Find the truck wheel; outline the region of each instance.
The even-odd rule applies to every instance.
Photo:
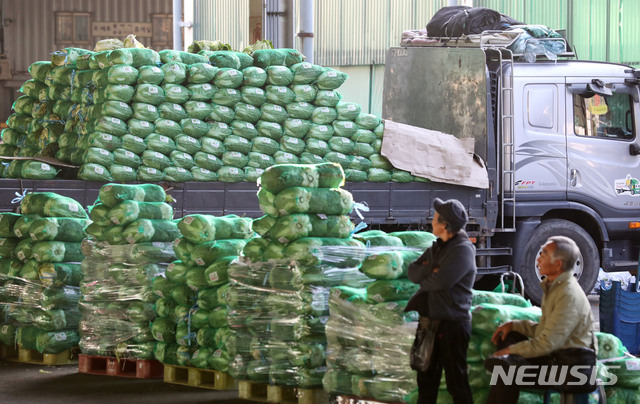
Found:
[[[550,219],[543,222],[535,228],[525,247],[524,256],[517,269],[523,279],[526,295],[534,302],[540,305],[543,293],[540,285],[541,279],[539,271],[536,265],[536,261],[542,249],[541,247],[549,237],[559,235],[568,237],[575,241],[580,250],[579,256],[574,271],[582,288],[587,294],[593,289],[599,272],[600,262],[597,246],[589,234],[582,228],[573,222],[557,219]]]

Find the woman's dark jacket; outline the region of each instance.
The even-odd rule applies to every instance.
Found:
[[[414,262],[408,266],[408,278],[413,282],[421,286],[408,302],[405,311],[416,311],[422,316],[437,319],[456,321],[469,321],[471,317],[470,310],[472,295],[472,290],[477,270],[475,262],[475,248],[464,230],[461,230],[445,243],[439,238]],[[435,268],[439,268],[437,272],[433,272]]]

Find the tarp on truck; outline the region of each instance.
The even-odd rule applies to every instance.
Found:
[[[381,154],[386,157],[396,168],[408,171],[413,175],[429,179],[433,181],[485,189],[489,187],[488,175],[486,167],[482,161],[474,152],[474,138],[459,139],[452,135],[441,132],[385,120],[385,126]]]

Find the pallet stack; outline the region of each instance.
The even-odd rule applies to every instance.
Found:
[[[162,377],[162,367],[150,362],[154,357],[156,343],[151,332],[151,322],[156,318],[155,305],[157,297],[152,291],[152,282],[154,278],[162,275],[170,262],[175,258],[171,242],[179,233],[173,218],[173,208],[165,202],[166,194],[162,187],[152,184],[131,185],[107,184],[100,189],[99,202],[91,208],[90,216],[94,222],[86,229],[90,237],[83,244],[85,258],[82,263],[83,276],[81,309],[82,313],[81,332],[81,372],[128,376],[116,370],[118,366],[124,369],[129,361],[133,366],[131,377]],[[141,376],[135,369],[146,369]]]

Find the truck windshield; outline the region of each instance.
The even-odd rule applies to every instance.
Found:
[[[632,109],[633,105],[632,97],[628,94],[614,91],[611,96],[594,95],[591,97],[587,98],[579,94],[573,94],[574,126],[574,134],[581,136],[587,136],[608,138],[624,140],[630,140],[635,138]]]

